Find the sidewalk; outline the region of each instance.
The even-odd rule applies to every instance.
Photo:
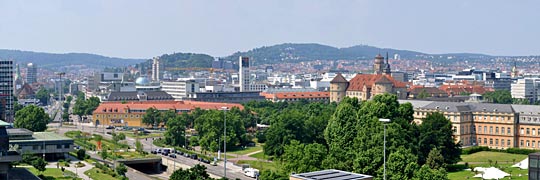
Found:
[[[84,172],[94,167],[93,166],[93,165],[83,161],[81,161],[71,158],[71,162],[69,167],[64,167],[65,169],[73,172],[77,174],[79,178],[81,178],[85,180],[92,180],[88,176],[84,174]],[[46,168],[57,168],[57,166],[58,162],[52,162],[47,165]],[[77,162],[81,162],[86,165],[84,167],[76,168],[75,169],[75,165]]]

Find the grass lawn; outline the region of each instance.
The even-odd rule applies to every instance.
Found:
[[[527,170],[523,170],[516,168],[511,167],[514,163],[513,164],[514,158],[516,163],[519,162],[527,157],[527,155],[516,154],[512,154],[501,152],[482,151],[473,154],[461,156],[462,160],[459,164],[464,164],[466,161],[470,167],[490,167],[489,160],[493,161],[492,162],[491,166],[496,166],[503,171],[512,175],[512,179],[524,180],[528,179]],[[457,172],[449,172],[448,175],[449,179],[454,180],[458,180],[467,179],[467,177],[471,179],[480,179],[472,177],[476,174],[471,171],[462,170]],[[508,177],[504,179],[511,179]],[[497,163],[497,165],[494,164]]]
[[[259,159],[263,159],[268,160],[272,157],[271,156],[265,155],[263,151],[262,152],[256,153],[249,156],[250,157],[256,158]]]
[[[83,173],[88,176],[92,179],[97,180],[116,180],[120,178],[117,178],[113,177],[108,174],[102,173],[101,170],[95,167],[91,169]]]
[[[44,179],[48,180],[61,179],[74,179],[72,178],[76,176],[76,174],[70,171],[66,170],[63,172],[62,173],[61,169],[53,168],[46,168],[46,170],[42,173],[45,177]],[[24,167],[27,169],[36,176],[40,174],[40,172],[36,169],[32,167]],[[66,176],[63,175],[65,174]],[[79,179],[81,178],[76,178]]]
[[[120,132],[124,133],[127,137],[143,139],[146,138],[159,137],[163,137],[163,134],[161,133],[148,133],[150,134],[136,136],[134,133],[135,132],[129,131],[117,131]]]
[[[496,160],[498,164],[513,164],[513,163],[515,159],[515,163],[519,162],[528,157],[526,156],[528,155],[516,154],[512,154],[501,152],[482,151],[480,152],[475,153],[468,155],[463,155],[461,156],[462,160],[462,162],[467,162],[471,165],[478,164],[488,164],[489,166],[489,160],[493,160],[492,161],[494,164]]]
[[[262,150],[262,146],[256,146],[252,147],[248,147],[244,149],[239,149],[241,148],[234,150],[228,151],[229,154],[229,152],[233,154],[243,155],[258,151],[261,151]]]
[[[255,168],[261,171],[268,169],[269,170],[275,171],[279,168],[276,167],[278,166],[277,161],[270,162],[251,160],[239,160],[237,164],[248,164],[251,166],[249,167]]]

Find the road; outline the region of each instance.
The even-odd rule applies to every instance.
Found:
[[[76,123],[76,126],[64,126],[58,130],[58,134],[63,134],[68,131],[75,130],[80,130],[85,132],[99,134],[108,139],[112,139],[112,135],[106,133],[114,130],[106,129],[103,127],[97,127],[93,126],[89,123]],[[217,166],[213,166],[188,158],[180,156],[176,158],[164,157],[170,159],[171,159],[177,163],[186,165],[192,167],[197,164],[201,164],[207,167],[207,173],[217,176],[222,177],[224,176],[224,169],[223,162],[217,164]],[[236,166],[229,162],[227,165],[227,178],[231,179],[252,180],[254,179],[243,175],[241,168]],[[153,149],[160,148],[153,145],[153,138],[140,138],[139,140],[143,145],[145,151],[149,152]],[[126,137],[126,141],[129,146],[135,147],[136,138]],[[128,174],[136,176],[138,174],[130,173],[128,170]],[[51,127],[55,125],[50,124]]]

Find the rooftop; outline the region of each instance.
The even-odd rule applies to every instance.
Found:
[[[65,137],[60,135],[53,132],[34,132],[33,135],[33,139],[15,140],[10,140],[10,142],[26,142],[43,141],[59,141],[72,140],[71,138]]]
[[[291,175],[291,179],[293,178],[305,180],[371,180],[373,177],[369,175],[360,174],[349,172],[332,169],[328,170],[325,170],[312,172],[297,174]]]
[[[10,124],[4,121],[0,120],[0,126],[9,126]]]

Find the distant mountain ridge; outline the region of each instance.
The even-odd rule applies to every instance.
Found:
[[[71,65],[86,65],[89,67],[99,68],[108,67],[120,67],[129,65],[133,65],[144,61],[143,59],[129,59],[110,57],[103,56],[94,54],[84,53],[70,53],[62,54],[52,53],[34,52],[28,51],[12,50],[0,49],[0,59],[6,60],[10,59],[15,61],[20,64],[24,64],[32,62],[43,68],[56,67],[66,66]]]

